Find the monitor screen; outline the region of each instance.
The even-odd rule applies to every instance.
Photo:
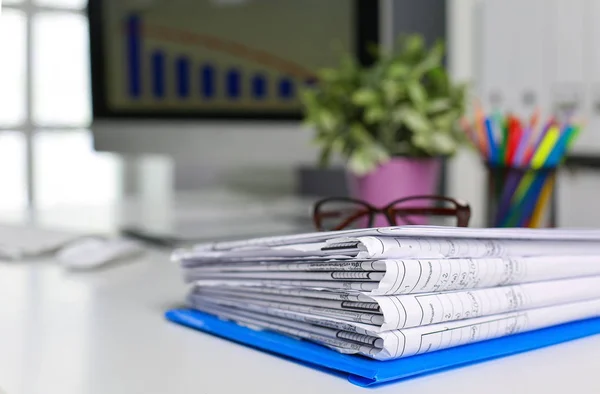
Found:
[[[369,42],[377,41],[377,2],[371,0],[90,0],[89,7],[92,55],[94,117],[159,117],[295,119],[301,116],[300,90],[317,82],[316,73],[321,68],[337,66],[343,53],[355,54],[360,61],[368,61],[365,48]]]

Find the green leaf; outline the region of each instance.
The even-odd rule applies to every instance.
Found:
[[[359,149],[352,153],[349,158],[348,165],[352,172],[358,175],[364,175],[368,173],[376,168],[376,163],[370,159],[367,153],[363,150]]]
[[[452,110],[437,116],[432,119],[432,122],[435,128],[438,130],[450,131],[454,125],[459,119],[462,113],[456,110]]]
[[[375,124],[379,122],[384,119],[386,113],[384,109],[381,107],[370,107],[365,111],[364,118],[366,123],[369,124]]]
[[[331,153],[332,149],[331,146],[323,146],[319,157],[319,167],[324,168],[328,166],[330,162]]]
[[[378,101],[378,95],[376,91],[372,89],[368,88],[361,88],[355,92],[352,96],[352,101],[355,105],[362,106],[368,106],[373,104]]]
[[[373,139],[365,127],[359,123],[353,123],[350,127],[350,134],[353,140],[358,144],[365,144],[365,145],[373,143]]]
[[[332,132],[338,127],[338,123],[335,117],[332,112],[324,109],[322,109],[319,114],[317,127],[324,131]]]
[[[316,124],[315,125],[315,120],[311,117],[305,114],[305,116],[303,120],[302,121],[302,127],[307,128],[314,128]]]
[[[406,38],[404,45],[404,53],[412,57],[417,56],[423,53],[425,49],[425,42],[423,36],[416,34],[414,34]]]
[[[379,144],[376,143],[372,145],[370,149],[372,153],[373,158],[374,157],[378,164],[380,164],[390,159],[390,156],[388,152],[384,147]]]
[[[432,134],[430,141],[431,145],[431,149],[435,155],[448,155],[452,153],[456,150],[457,143],[449,134],[440,132]]]
[[[390,65],[388,69],[387,70],[387,76],[394,79],[401,79],[407,77],[410,73],[411,68],[408,65],[400,63],[395,63],[391,65]]]
[[[427,111],[429,114],[433,114],[450,110],[452,108],[452,104],[449,98],[441,98],[439,99],[435,99],[431,101],[427,104]]]
[[[464,103],[467,91],[467,84],[458,84],[450,89],[449,95],[452,101],[457,103],[461,103],[461,110],[464,105]]]
[[[316,102],[316,93],[314,90],[310,89],[302,89],[300,93],[300,98],[304,105],[308,105],[313,106]]]
[[[385,100],[388,104],[394,103],[404,95],[404,90],[402,85],[393,80],[388,79],[381,81],[381,88],[383,92]]]
[[[449,93],[449,81],[447,73],[442,66],[438,66],[426,72],[424,76],[425,81],[434,96],[442,96],[446,97]]]
[[[431,154],[431,135],[429,134],[422,133],[418,134],[413,134],[412,141],[413,144],[417,147]]]
[[[408,95],[411,100],[417,108],[424,110],[426,106],[427,97],[427,93],[421,84],[418,81],[414,80],[407,83],[407,89]]]
[[[426,117],[417,111],[411,108],[405,108],[400,115],[403,123],[411,130],[417,133],[427,133],[432,130],[432,126]]]
[[[440,66],[443,58],[444,52],[444,46],[442,42],[438,40],[434,45],[421,61],[414,69],[412,75],[417,78],[421,78],[427,72],[436,68]]]
[[[317,72],[319,79],[324,82],[330,82],[335,81],[340,78],[339,77],[340,73],[338,70],[330,68],[326,68],[319,70],[318,73]]]
[[[382,164],[389,159],[389,155],[385,149],[378,144],[373,144],[371,145],[362,147],[356,150],[350,155],[348,165],[353,172],[358,175],[364,175],[376,169],[378,165]]]
[[[392,111],[391,116],[391,120],[394,124],[398,124],[398,126],[400,126],[404,124],[404,120],[405,112],[408,108],[409,110],[411,106],[403,104],[405,105],[401,105]]]
[[[343,70],[354,70],[358,68],[358,65],[356,60],[355,57],[349,54],[347,54],[341,58],[340,65],[340,69]]]

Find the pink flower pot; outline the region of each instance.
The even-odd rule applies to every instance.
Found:
[[[362,176],[357,176],[349,173],[349,188],[353,197],[367,202],[376,207],[383,207],[396,200],[406,197],[424,195],[436,195],[441,169],[441,159],[437,158],[416,159],[399,157],[392,159],[369,174]],[[379,215],[375,218],[374,227],[382,227],[389,226],[389,223],[383,215]],[[414,224],[427,224],[426,218],[417,218]],[[404,224],[399,221],[399,225]]]

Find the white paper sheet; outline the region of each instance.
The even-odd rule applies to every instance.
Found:
[[[361,272],[353,271],[313,272],[288,272],[282,271],[276,272],[272,271],[266,272],[206,272],[193,268],[184,270],[184,279],[189,282],[200,279],[232,279],[236,280],[251,279],[281,279],[302,280],[337,281],[370,281],[377,282],[383,279],[385,272],[371,272],[365,271]]]
[[[547,255],[550,250],[552,254],[571,255],[581,255],[600,254],[600,240],[564,240],[544,238],[540,240],[518,239],[501,239],[457,237],[449,238],[440,237],[396,236],[385,234],[377,236],[368,236],[332,238],[313,243],[301,243],[278,246],[250,246],[218,251],[202,249],[182,250],[175,252],[173,259],[185,266],[220,263],[238,263],[278,261],[298,262],[331,259],[388,259],[411,258],[473,258]],[[485,234],[485,230],[481,228],[480,233]]]
[[[355,240],[359,242],[359,252],[354,257],[361,259],[404,258],[472,258],[548,255],[549,249],[554,254],[567,255],[565,254],[577,255],[600,254],[600,243],[585,241],[517,240],[466,239],[432,238],[372,237],[359,237]],[[329,247],[333,246],[336,242],[330,242]]]
[[[379,305],[385,321],[380,330],[385,331],[433,324],[516,311],[595,299],[600,299],[600,277],[585,278],[534,283],[468,291],[463,291],[396,296],[378,296],[372,297]]]
[[[192,306],[255,327],[266,328],[318,342],[345,352],[356,352],[382,360],[401,357],[600,315],[600,230],[459,229],[455,228],[410,226],[325,233],[318,233],[199,245],[195,248],[176,252],[172,258],[181,263],[187,280],[193,282],[196,289],[187,299]]]
[[[293,304],[275,301],[271,301],[255,299],[237,299],[226,297],[218,297],[199,294],[193,297],[196,301],[207,302],[212,302],[224,306],[239,307],[240,309],[258,307],[253,309],[263,311],[267,311],[273,309],[314,316],[329,317],[339,320],[377,326],[381,326],[384,322],[382,314],[377,313],[361,312],[350,310],[334,309],[311,305]]]
[[[259,287],[237,286],[222,285],[218,286],[202,287],[204,291],[217,291],[223,293],[233,294],[237,296],[248,294],[248,296],[259,295],[272,295],[276,297],[283,296],[288,296],[319,299],[343,301],[372,302],[372,297],[358,293],[353,293],[329,290],[315,290],[299,288],[283,287]]]
[[[420,293],[490,287],[513,284],[577,277],[600,275],[600,255],[576,256],[555,256],[489,258],[471,259],[423,259],[379,260],[385,267],[385,273],[380,281],[374,275],[372,279],[355,279],[351,282],[342,277],[351,272],[339,272],[337,280],[328,274],[318,272],[310,273],[314,281],[308,280],[307,272],[287,272],[278,277],[273,276],[274,272],[242,274],[236,272],[228,276],[224,272],[219,278],[211,274],[204,274],[202,269],[198,268],[197,274],[188,276],[187,272],[191,268],[184,268],[184,275],[188,280],[207,286],[235,286],[304,287],[330,289],[343,289],[349,291],[363,291],[370,295],[386,295]],[[365,272],[369,274],[381,274],[378,272]]]
[[[337,340],[293,328],[296,323],[291,321],[286,325],[275,326],[260,322],[261,315],[253,313],[252,318],[245,321],[234,315],[240,309],[219,307],[224,312],[229,314],[233,320],[248,324],[256,328],[265,328],[341,348],[348,352],[355,352],[380,360],[386,360],[405,357],[500,337],[547,327],[578,320],[600,316],[600,298],[588,301],[561,305],[463,320],[405,329],[388,331],[374,334],[383,340],[382,349],[364,345],[347,340]],[[219,315],[214,304],[208,304],[196,303],[198,309]],[[339,337],[348,334],[338,333]]]
[[[227,308],[243,310],[258,316],[265,315],[278,317],[290,320],[294,322],[301,322],[326,327],[333,328],[353,333],[357,333],[367,335],[378,335],[380,332],[378,325],[355,322],[348,321],[329,316],[322,316],[276,308],[252,303],[242,298],[235,299],[231,299],[224,297],[211,297],[194,294],[188,294],[187,301],[190,307],[201,310],[205,310],[205,305],[217,306],[221,308]]]
[[[301,313],[303,316],[287,317],[304,321],[303,315],[330,317],[338,321],[361,324],[355,326],[359,331],[363,330],[374,333],[433,324],[529,309],[582,301],[600,298],[600,276],[593,277],[534,283],[468,291],[462,291],[392,296],[370,296],[370,302],[356,302],[316,299],[303,297],[242,293],[219,289],[203,288],[195,289],[193,293],[200,301],[217,303],[226,306],[254,310],[261,313],[272,314],[276,310],[278,316],[285,312]],[[382,314],[380,319],[372,314]],[[367,327],[362,324],[369,324],[374,326]],[[375,310],[374,303],[380,307]]]
[[[371,292],[379,287],[379,282],[359,282],[337,281],[286,280],[264,279],[245,279],[241,280],[223,279],[219,280],[209,279],[200,279],[193,282],[196,286],[226,286],[282,288],[299,288],[310,289],[314,288],[321,289],[340,290],[358,292]]]
[[[378,287],[368,294],[374,295],[384,295],[418,293],[491,287],[504,285],[578,277],[600,275],[600,255],[578,256],[568,256],[553,255],[548,256],[497,258],[465,259],[424,259],[386,260],[386,273]]]
[[[337,260],[322,261],[307,260],[300,263],[286,262],[280,262],[276,263],[270,262],[258,262],[229,264],[225,263],[207,264],[198,264],[193,261],[182,261],[182,265],[184,269],[193,269],[197,272],[255,272],[278,271],[286,272],[327,271],[385,271],[386,267],[384,261],[370,260],[349,259],[341,261]]]
[[[231,320],[241,325],[256,330],[269,330],[277,332],[301,339],[313,341],[342,352],[351,354],[356,353],[373,356],[381,351],[383,344],[383,339],[359,334],[355,334],[338,330],[331,330],[326,333],[321,332],[316,326],[306,325],[295,322],[292,324],[284,319],[275,318],[270,316],[250,314],[238,309],[230,309],[217,306],[217,305],[206,304],[201,306],[203,311],[216,315],[225,320]],[[364,344],[365,341],[372,341],[374,345]]]
[[[439,226],[402,226],[398,227],[391,227],[324,232],[319,232],[293,235],[257,238],[247,240],[220,242],[206,243],[195,246],[195,251],[223,251],[243,248],[266,247],[273,247],[305,243],[322,242],[329,240],[341,238],[367,236],[429,237],[454,238],[489,239],[553,240],[600,241],[600,229],[538,229],[516,228],[462,228]]]
[[[243,298],[266,301],[280,302],[321,307],[335,309],[349,310],[363,312],[380,313],[380,309],[379,305],[372,297],[368,297],[367,301],[362,301],[331,299],[318,298],[276,294],[269,294],[257,292],[249,292],[247,291],[241,292],[230,289],[225,289],[221,287],[199,287],[194,290],[194,294],[201,294],[210,297]]]
[[[384,339],[384,349],[373,357],[380,360],[406,357],[447,348],[528,331],[588,318],[600,317],[600,299],[588,301],[528,310],[520,312],[502,314],[459,321],[392,331],[381,333],[380,337]]]

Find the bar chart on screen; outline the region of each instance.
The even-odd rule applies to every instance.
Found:
[[[180,29],[146,23],[140,15],[130,14],[126,19],[124,31],[127,70],[125,87],[128,97],[133,100],[162,100],[166,99],[211,101],[222,100],[233,102],[244,100],[248,104],[268,101],[284,103],[293,101],[297,97],[299,85],[309,85],[315,81],[314,73],[305,67],[266,51],[212,35],[196,33]]]
[[[184,1],[156,0],[150,1],[128,0],[99,1],[91,8],[95,23],[91,24],[91,35],[102,38],[92,51],[92,69],[96,71],[92,80],[96,87],[104,91],[104,105],[100,111],[143,116],[152,113],[159,116],[214,118],[299,119],[302,114],[302,90],[315,84],[320,70],[339,66],[342,55],[355,53],[373,38],[356,26],[355,2],[345,0],[307,1],[280,0],[267,7],[264,2],[248,1],[230,3],[210,0]]]

